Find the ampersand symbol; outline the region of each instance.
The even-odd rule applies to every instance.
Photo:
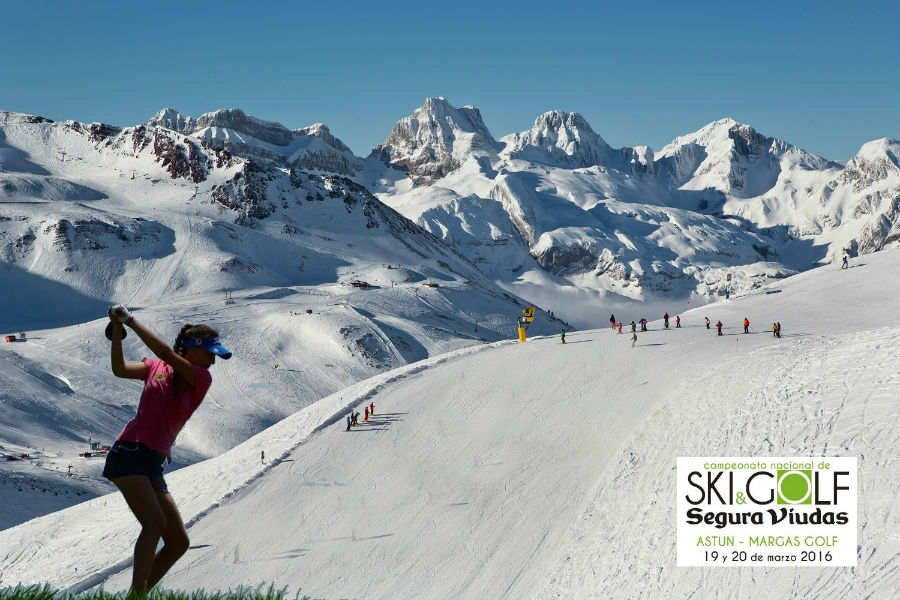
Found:
[[[747,500],[744,496],[743,492],[738,492],[736,495],[736,503],[739,504],[746,504]]]

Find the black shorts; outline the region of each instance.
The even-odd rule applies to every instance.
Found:
[[[169,492],[163,476],[163,463],[166,459],[165,455],[151,449],[141,442],[116,441],[108,453],[104,469],[102,475],[111,481],[119,477],[125,476],[138,475],[147,477],[155,491],[165,493]]]

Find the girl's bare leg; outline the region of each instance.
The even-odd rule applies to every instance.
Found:
[[[161,535],[165,545],[155,556],[148,580],[148,590],[154,587],[175,562],[186,552],[189,546],[189,540],[183,522],[172,497],[169,493],[156,492],[156,498],[165,516],[166,526]]]
[[[153,565],[155,552],[158,541],[167,527],[166,515],[148,478],[140,475],[129,475],[116,478],[112,480],[122,493],[130,508],[142,527],[135,546],[131,594],[145,594],[150,588],[148,583]]]

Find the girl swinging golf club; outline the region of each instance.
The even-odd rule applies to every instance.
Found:
[[[183,522],[163,477],[163,462],[168,458],[171,463],[171,447],[177,435],[204,397],[211,384],[211,377],[208,370],[217,356],[228,360],[232,353],[220,344],[217,331],[205,325],[185,325],[178,335],[173,348],[135,320],[123,305],[110,307],[109,314],[112,326],[111,366],[114,376],[144,380],[144,386],[136,417],[126,425],[108,454],[103,475],[117,486],[142,528],[135,545],[133,575],[130,595],[142,595],[147,593],[188,549],[189,541]],[[145,358],[140,362],[124,362],[122,348],[125,324],[132,329],[158,358]],[[160,537],[164,542],[163,548],[155,552]]]

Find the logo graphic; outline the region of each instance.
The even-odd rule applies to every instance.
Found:
[[[677,496],[676,500],[677,566],[857,566],[857,458],[831,457],[758,458],[679,457],[677,463]]]

